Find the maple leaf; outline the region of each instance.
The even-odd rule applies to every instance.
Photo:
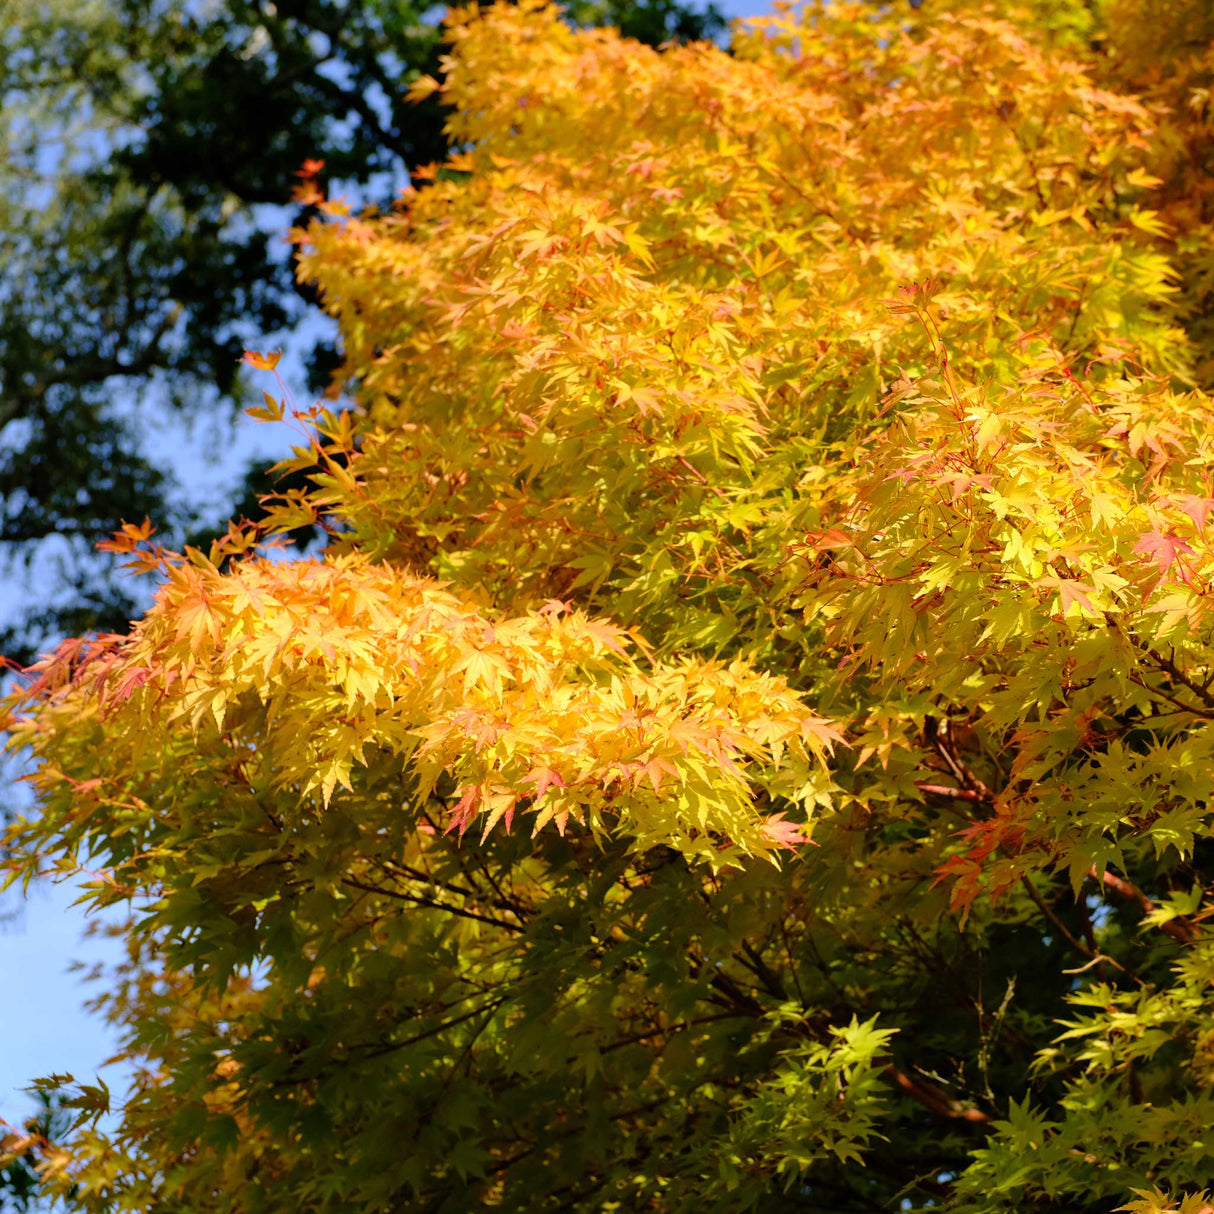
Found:
[[[1202,529],[1208,516],[1214,509],[1214,498],[1202,497],[1190,494],[1185,494],[1173,499],[1180,508],[1193,522],[1198,529]]]
[[[942,285],[938,279],[929,277],[921,282],[913,282],[901,285],[897,289],[897,297],[882,301],[893,316],[911,314],[928,304],[939,292]]]
[[[584,617],[579,620],[578,631],[590,639],[597,649],[602,648],[621,656],[626,655],[626,648],[621,639],[626,637],[624,630],[606,621]]]
[[[779,813],[765,817],[761,826],[761,834],[778,849],[794,851],[797,847],[813,841],[804,833],[805,827],[786,820],[785,814]]]
[[[853,546],[856,541],[838,528],[831,528],[823,531],[814,531],[806,532],[802,542],[805,549],[812,552],[814,551]]]
[[[281,351],[264,354],[252,351],[245,351],[241,360],[247,365],[259,370],[273,371],[277,366],[281,358]]]
[[[475,816],[481,796],[481,790],[479,786],[472,785],[463,789],[459,801],[449,810],[448,823],[445,833],[457,832],[460,837],[464,835]]]
[[[419,103],[442,89],[441,83],[430,74],[422,74],[411,82],[406,92],[407,99],[412,102]],[[416,178],[417,174],[415,170],[411,175]]]
[[[560,774],[547,767],[542,767],[534,770],[524,777],[525,782],[534,783],[536,787],[534,798],[537,803],[542,799],[550,787],[565,788],[567,784]]]
[[[97,550],[119,553],[130,553],[141,543],[149,539],[157,531],[150,520],[145,518],[142,524],[134,524],[124,523],[119,531],[113,533],[112,538],[100,541],[95,545]]]
[[[1039,578],[1035,584],[1039,587],[1057,590],[1064,617],[1072,604],[1076,604],[1095,617],[1103,614],[1101,610],[1091,602],[1087,595],[1098,593],[1095,586],[1080,581],[1052,576]]]
[[[111,694],[111,701],[120,702],[129,698],[136,689],[144,687],[155,672],[149,668],[140,668],[136,667],[126,673]]]
[[[1185,540],[1172,532],[1160,532],[1154,531],[1143,535],[1134,547],[1134,552],[1148,556],[1160,571],[1160,581],[1166,576],[1174,564],[1178,562],[1182,556],[1193,552],[1192,546]],[[1189,585],[1191,574],[1185,567],[1184,563],[1180,561],[1179,568],[1182,581]]]
[[[253,406],[246,409],[244,414],[255,420],[269,422],[281,422],[285,415],[285,400],[276,399],[268,393],[264,393],[265,407]]]

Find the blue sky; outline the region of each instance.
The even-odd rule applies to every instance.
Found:
[[[42,883],[32,888],[23,904],[18,890],[0,896],[0,1026],[0,1118],[19,1124],[33,1106],[22,1089],[35,1077],[63,1071],[91,1083],[101,1065],[117,1048],[113,1030],[81,1007],[91,993],[80,976],[98,964],[110,965],[120,957],[114,941],[83,935],[88,924],[81,908],[72,906],[78,894],[73,884]],[[180,435],[168,432],[149,435],[150,450],[171,460],[188,491],[209,496],[218,480],[235,479],[245,460],[257,454],[270,462],[287,454],[293,435],[285,426],[260,426],[244,421],[227,460],[220,466],[205,458],[199,446],[206,436],[192,435],[195,447],[183,446]],[[767,0],[717,0],[730,17],[760,15],[769,11]],[[284,359],[288,382],[302,383],[302,375]],[[112,1073],[106,1075],[112,1087],[121,1085]],[[264,348],[279,344],[270,338]]]

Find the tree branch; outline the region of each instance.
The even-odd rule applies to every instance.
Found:
[[[1075,936],[1040,895],[1026,874],[1021,878],[1021,882],[1032,900],[1046,917],[1052,922],[1067,942],[1078,952],[1089,959],[1091,963],[1108,961],[1122,972],[1127,972],[1124,966],[1113,959],[1097,952]]]
[[[921,792],[946,797],[980,803],[988,803],[991,799],[989,793],[985,794],[973,789],[964,789],[923,782],[916,782],[916,786]]]
[[[1144,892],[1127,880],[1106,869],[1099,873],[1094,864],[1089,871],[1089,876],[1102,883],[1103,886],[1124,899],[1137,905],[1144,917],[1151,914],[1157,909],[1156,905]],[[1198,928],[1189,920],[1181,915],[1158,925],[1162,930],[1180,944],[1189,944],[1195,942],[1200,936]]]
[[[501,929],[520,934],[525,933],[525,928],[518,924],[511,923],[441,901],[365,883],[351,877],[342,877],[343,884],[371,893],[404,901],[427,908],[444,911],[457,916],[484,923]]]
[[[953,1098],[934,1085],[914,1077],[891,1062],[884,1069],[898,1087],[929,1110],[951,1119],[981,1124],[989,1124],[993,1119],[991,1115]]]

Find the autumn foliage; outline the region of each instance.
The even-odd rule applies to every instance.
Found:
[[[209,553],[159,551],[149,528],[130,525],[108,546],[162,578],[154,605],[128,636],[72,640],[34,667],[8,701],[13,744],[33,755],[40,812],[10,832],[12,874],[96,870],[87,898],[132,907],[126,964],[98,997],[137,1076],[115,1128],[87,1123],[42,1153],[49,1188],[87,1211],[868,1211],[1202,1211],[1214,1179],[1214,938],[1203,928],[1214,898],[1214,548],[1209,109],[1214,34],[1202,2],[809,7],[736,28],[730,54],[708,44],[654,51],[605,31],[573,32],[547,4],[531,1],[451,14],[444,80],[416,82],[415,96],[441,92],[459,154],[417,178],[393,214],[353,216],[320,192],[312,163],[298,185],[323,218],[297,237],[300,267],[340,322],[354,410],[305,410],[292,469],[308,471],[312,488],[270,501],[265,524],[235,526]],[[327,530],[323,554],[286,562],[265,547],[306,522]],[[289,412],[281,380],[258,417]],[[277,375],[275,356],[249,354],[250,369]]]

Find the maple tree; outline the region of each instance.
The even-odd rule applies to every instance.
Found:
[[[784,8],[735,32],[730,55],[708,44],[654,50],[604,31],[574,32],[541,0],[452,12],[443,74],[412,89],[447,104],[454,155],[388,214],[353,216],[303,167],[298,197],[322,218],[297,234],[300,270],[339,321],[356,412],[302,411],[300,447],[279,470],[310,478],[272,503],[264,525],[234,526],[206,552],[161,550],[149,525],[127,524],[106,547],[163,579],[154,606],[127,636],[74,639],[35,665],[7,702],[12,743],[33,757],[40,811],[8,832],[10,873],[85,873],[88,902],[131,907],[123,964],[95,1000],[120,1030],[135,1083],[107,1129],[103,1084],[73,1090],[74,1130],[37,1143],[45,1188],[78,1210],[707,1210],[1204,1211],[1214,1202],[1214,1049],[1211,812],[1214,688],[1210,358],[1202,309],[1206,182],[1176,149],[1203,147],[1208,64],[1199,2],[1109,4],[1104,39],[1086,5]],[[1188,47],[1183,96],[1132,58],[1146,45]],[[327,530],[323,555],[286,563],[265,547],[303,524]],[[256,416],[284,417],[290,403],[281,381]],[[248,354],[249,365],[277,377],[275,356]]]

